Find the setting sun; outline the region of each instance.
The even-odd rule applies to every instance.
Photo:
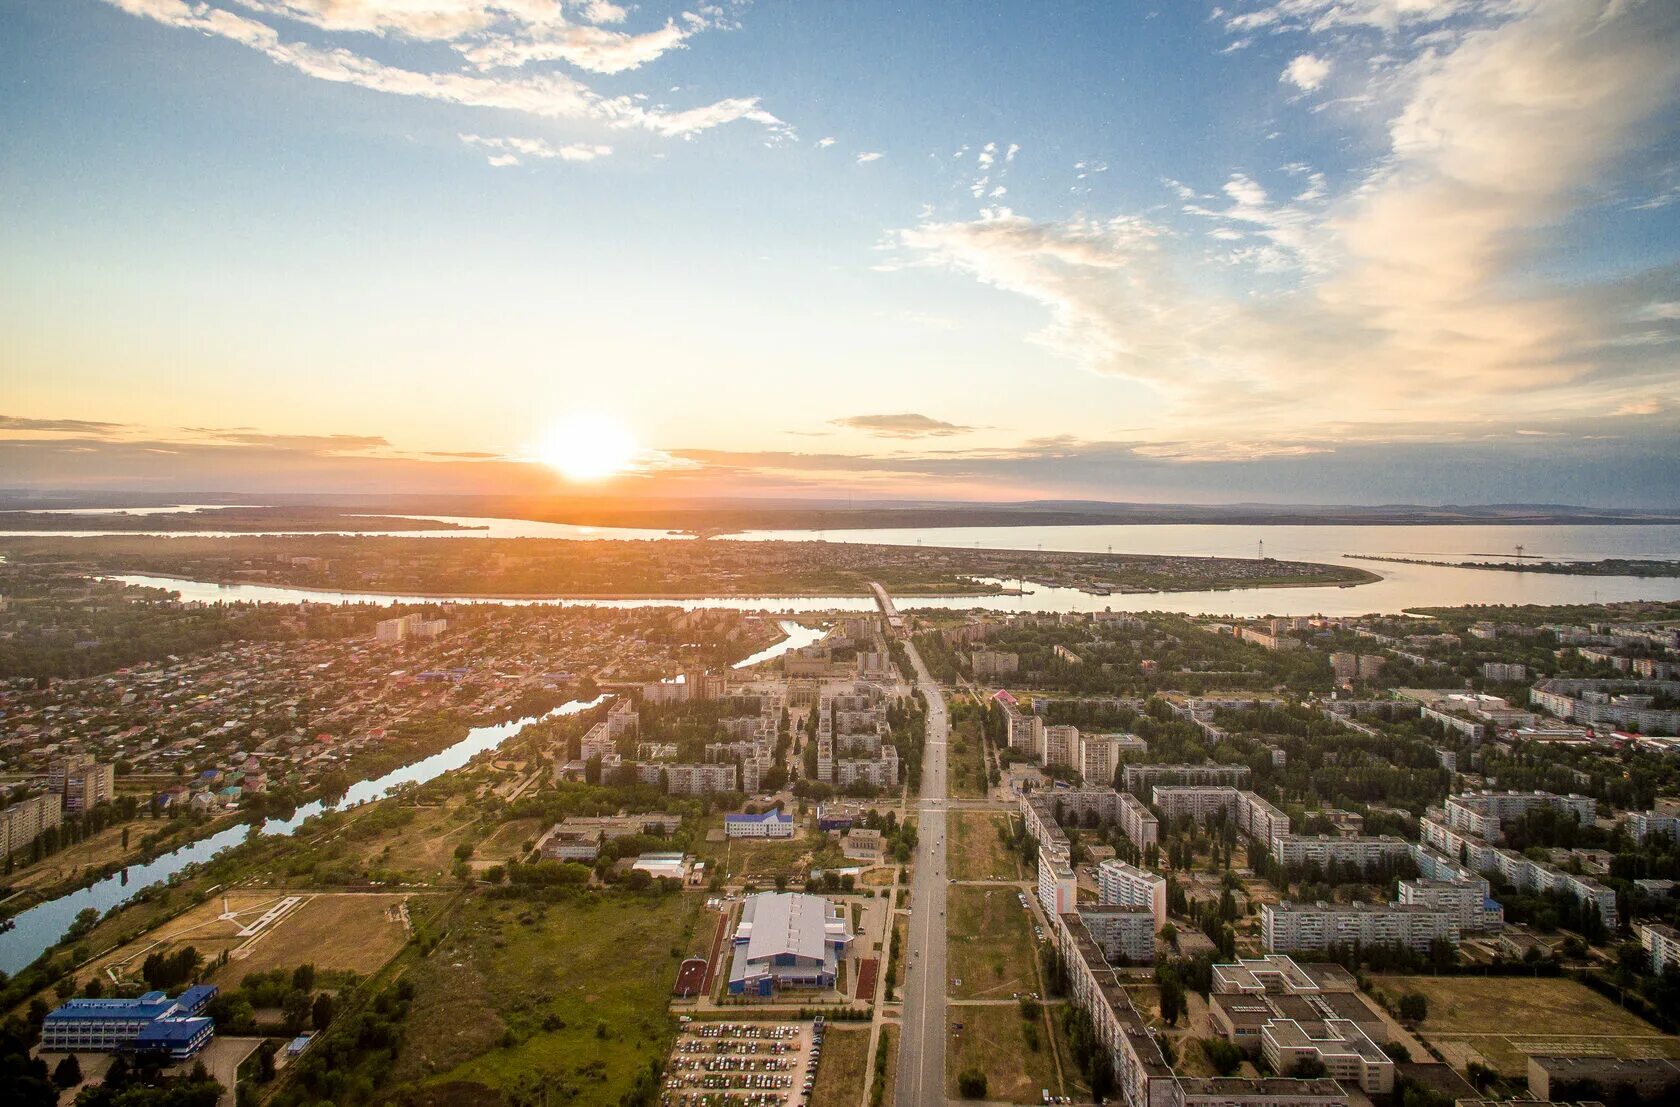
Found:
[[[620,421],[611,416],[595,412],[572,414],[553,428],[537,447],[536,457],[572,482],[599,481],[622,473],[631,468],[638,454],[638,446],[633,435]]]

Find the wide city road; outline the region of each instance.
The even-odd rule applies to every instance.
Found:
[[[948,718],[942,694],[912,644],[904,643],[929,711],[918,807],[918,845],[911,887],[911,907],[906,955],[906,985],[895,1103],[909,1107],[937,1107],[946,1103],[944,1080],[947,1006],[946,927],[947,870],[946,849],[947,754]]]

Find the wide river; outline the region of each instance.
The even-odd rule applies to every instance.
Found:
[[[1237,526],[1199,525],[938,528],[834,531],[757,531],[734,536],[749,541],[817,540],[909,546],[1250,557],[1260,551],[1274,558],[1354,565],[1382,575],[1382,581],[1356,586],[1097,595],[1028,583],[1026,595],[900,597],[900,608],[1017,611],[1161,610],[1193,615],[1260,616],[1294,614],[1355,615],[1468,604],[1558,604],[1644,600],[1680,600],[1680,578],[1601,577],[1466,569],[1348,559],[1349,554],[1451,561],[1512,559],[1520,545],[1526,556],[1572,561],[1623,558],[1680,560],[1680,526]],[[162,577],[123,576],[122,580],[174,589],[185,599],[384,604],[475,600],[465,596],[385,595],[257,585],[219,585]],[[868,596],[813,597],[742,596],[636,600],[547,599],[480,602],[749,608],[787,612],[873,609]],[[447,521],[491,527],[487,531],[408,534],[469,541],[476,537],[659,538],[663,532],[613,530],[521,521],[459,518]]]
[[[144,888],[167,880],[188,866],[205,861],[259,833],[271,836],[290,836],[309,818],[330,809],[351,807],[381,798],[400,785],[424,783],[468,764],[474,757],[496,748],[527,725],[553,716],[579,713],[602,702],[599,698],[588,701],[571,701],[542,716],[472,728],[466,737],[441,751],[373,779],[365,779],[351,786],[335,805],[316,801],[300,806],[290,818],[266,820],[259,829],[253,824],[239,824],[166,853],[147,863],[131,866],[91,885],[23,911],[12,918],[16,928],[0,934],[0,971],[14,974],[59,940],[80,912],[90,907],[102,913],[128,901]],[[823,631],[784,620],[784,639],[736,664],[736,668],[748,667],[819,640]]]

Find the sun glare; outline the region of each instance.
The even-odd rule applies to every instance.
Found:
[[[638,454],[638,445],[629,430],[618,419],[599,413],[579,413],[569,416],[550,431],[537,448],[536,457],[572,482],[595,482],[623,473],[632,467]]]

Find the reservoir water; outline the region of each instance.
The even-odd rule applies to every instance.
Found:
[[[289,837],[308,819],[327,810],[348,808],[379,799],[401,785],[424,783],[468,764],[477,755],[495,749],[529,724],[551,717],[578,713],[601,703],[604,696],[588,701],[571,701],[546,714],[472,729],[464,738],[441,751],[378,777],[357,782],[333,805],[316,801],[300,806],[290,818],[233,826],[98,881],[91,885],[28,909],[13,917],[14,928],[0,935],[0,971],[14,974],[59,940],[82,909],[93,908],[102,914],[136,896],[141,890],[169,879],[190,865],[203,862],[257,834]],[[781,623],[785,638],[735,665],[739,669],[768,660],[821,638],[822,631],[790,622]]]

